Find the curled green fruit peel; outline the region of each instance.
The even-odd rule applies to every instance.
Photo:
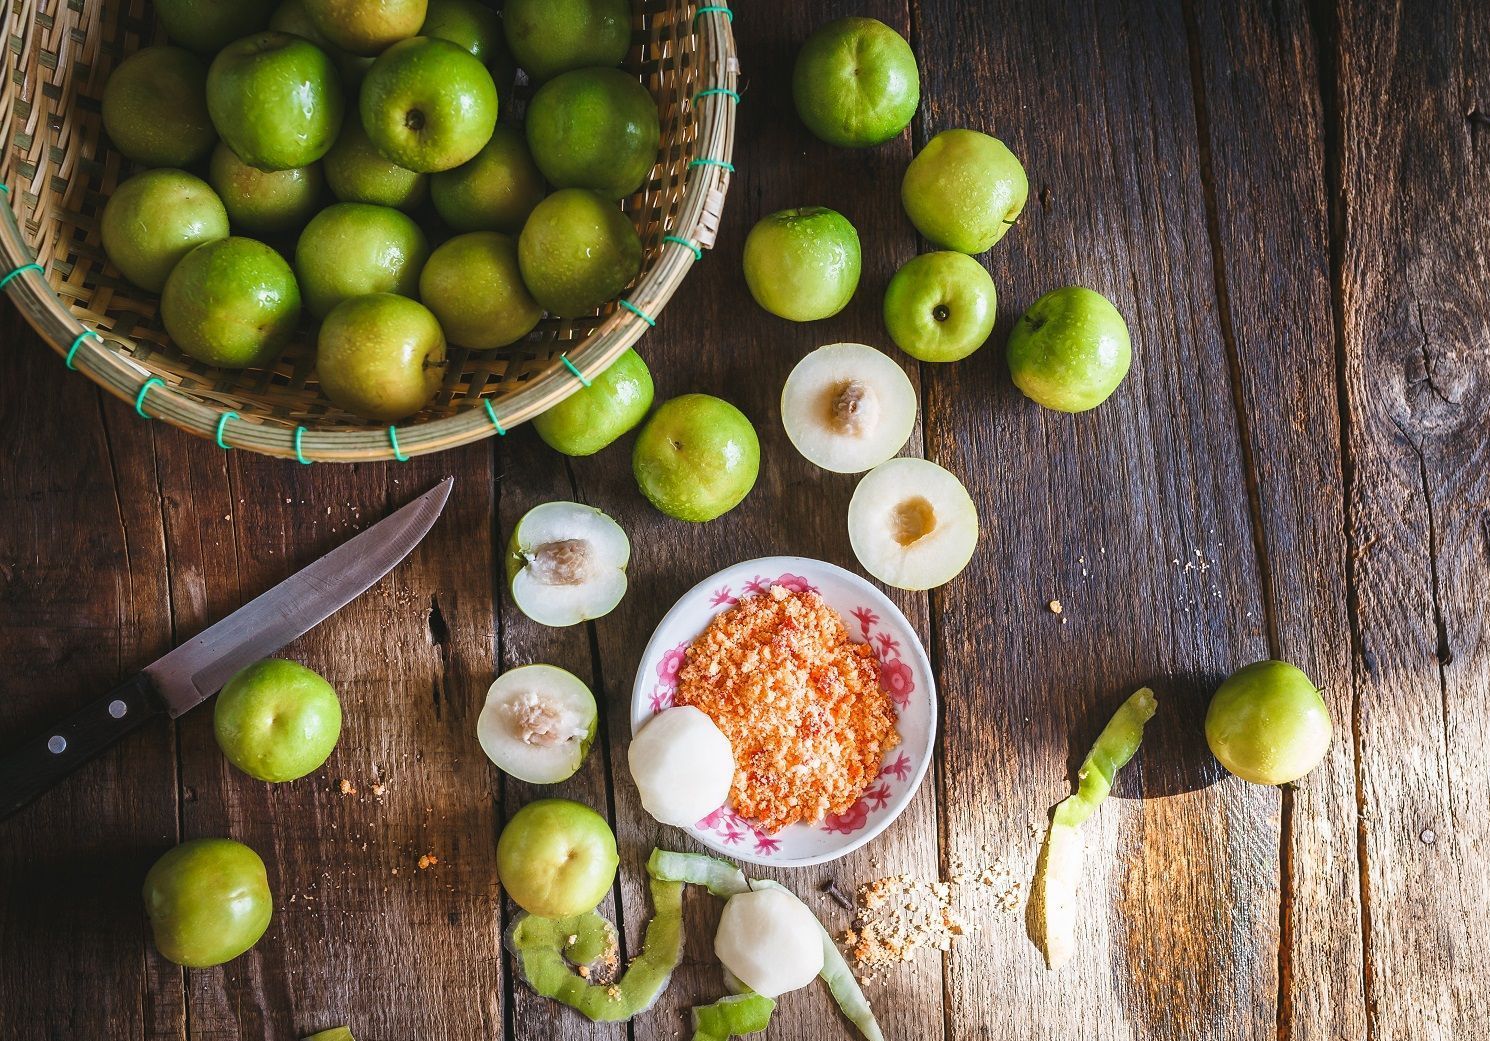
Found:
[[[653,878],[701,886],[717,897],[725,899],[749,890],[750,884],[738,867],[727,862],[702,854],[681,853],[655,849],[648,860],[647,870]]]
[[[701,885],[714,895],[726,899],[755,887],[786,889],[772,880],[747,880],[737,867],[718,859],[702,855],[655,850],[648,861],[648,871],[655,878]],[[823,947],[824,967],[820,974],[842,1012],[859,1030],[868,1041],[883,1041],[883,1035],[866,997],[830,933],[819,924]]]
[[[320,1031],[303,1039],[303,1041],[355,1041],[349,1027],[339,1026]]]
[[[1151,688],[1142,688],[1129,697],[1120,707],[1098,737],[1079,770],[1077,790],[1056,806],[1036,873],[1035,898],[1040,909],[1045,955],[1049,968],[1057,968],[1071,957],[1075,947],[1076,891],[1082,868],[1084,849],[1079,828],[1109,794],[1117,771],[1127,764],[1137,752],[1146,723],[1154,716],[1158,704]]]
[[[682,911],[682,884],[654,878],[650,885],[655,914],[646,927],[642,950],[612,985],[590,984],[574,970],[575,959],[602,955],[614,946],[614,927],[594,911],[567,919],[546,919],[524,914],[515,920],[507,940],[524,978],[537,993],[570,1006],[595,1022],[622,1022],[649,1008],[665,989],[682,958],[683,944]]]
[[[732,1037],[750,1034],[765,1030],[775,1007],[775,1000],[755,993],[743,993],[725,997],[709,1005],[695,1007],[692,1011],[693,1041],[727,1041]]]

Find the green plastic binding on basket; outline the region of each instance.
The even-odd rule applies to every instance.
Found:
[[[625,298],[618,300],[618,305],[640,318],[650,327],[655,327],[657,323],[655,319]]]
[[[701,166],[713,166],[721,168],[731,173],[735,172],[735,168],[733,164],[726,161],[713,158],[695,158],[689,162],[688,167]]]
[[[102,338],[96,331],[85,329],[74,339],[64,358],[65,367],[76,372],[75,356],[85,339],[91,337],[97,340],[102,344]]]
[[[741,101],[741,97],[739,93],[734,90],[727,88],[716,87],[701,90],[695,93],[692,98],[692,102],[696,104],[700,98],[717,95],[727,97],[737,104]]]
[[[694,18],[694,25],[696,26],[699,18],[706,14],[721,14],[725,16],[728,21],[732,22],[733,18],[733,12],[728,7],[717,5],[706,5],[697,9]]]
[[[241,418],[237,411],[227,410],[220,415],[216,426],[215,441],[219,448],[226,450],[231,450],[233,446],[226,443],[224,438],[225,428],[228,421],[234,418]]]
[[[32,262],[20,266],[14,269],[2,277],[0,277],[0,290],[2,290],[13,280],[19,276],[29,271],[44,272],[44,268],[40,263]]]
[[[505,436],[507,431],[500,423],[490,399],[483,399],[483,405],[486,413],[490,421],[496,430],[499,436]]]
[[[306,458],[303,452],[302,445],[302,441],[306,428],[303,426],[297,426],[294,433],[293,442],[293,446],[296,458],[299,463],[303,465],[311,465],[313,460]]]
[[[560,354],[560,359],[563,364],[579,381],[584,387],[588,388],[592,386],[591,380],[584,375],[568,357],[567,354]],[[620,301],[624,304],[626,301]]]
[[[662,242],[666,243],[671,242],[682,246],[689,250],[694,256],[695,261],[700,261],[703,257],[703,252],[700,246],[693,242],[685,238],[678,236],[669,234],[662,237]]]
[[[406,462],[411,458],[401,450],[395,425],[390,425],[388,429],[388,435],[393,451],[395,459],[400,462]]]
[[[150,377],[141,384],[135,402],[135,410],[139,416],[148,420],[155,418],[144,410],[144,404],[147,393],[154,386],[165,386],[165,381],[160,377]]]

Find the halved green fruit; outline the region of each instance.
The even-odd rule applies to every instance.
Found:
[[[537,784],[559,783],[576,773],[589,749],[596,732],[598,715],[595,699],[588,687],[572,673],[552,665],[536,664],[509,670],[492,683],[477,723],[477,735],[483,751],[499,769],[520,780]]]
[[[626,568],[631,551],[627,536],[616,522],[601,511],[580,503],[560,501],[535,506],[520,519],[509,541],[507,567],[509,586],[515,604],[531,619],[546,626],[566,626],[604,616],[617,606],[627,590]]]

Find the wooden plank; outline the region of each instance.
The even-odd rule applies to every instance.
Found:
[[[502,670],[535,663],[551,664],[569,670],[592,687],[601,716],[593,749],[575,776],[558,785],[533,786],[504,776],[493,765],[489,771],[500,788],[504,821],[525,804],[539,798],[561,797],[581,801],[612,821],[606,715],[615,711],[618,704],[601,682],[592,653],[589,625],[549,628],[530,621],[515,605],[503,584],[500,601]],[[502,442],[503,493],[500,498],[500,527],[495,533],[498,555],[505,549],[507,537],[527,510],[546,501],[575,499],[575,489],[563,460],[528,431]],[[558,1003],[538,996],[518,979],[509,954],[506,969],[513,976],[511,1038],[562,1038],[569,1041],[627,1038],[626,1024],[593,1024]],[[601,913],[616,922],[617,900],[613,893],[600,907]],[[516,909],[509,899],[506,903],[508,921]],[[485,686],[477,696],[484,698]]]
[[[1483,754],[1489,732],[1485,589],[1490,576],[1490,254],[1484,240],[1490,224],[1490,139],[1483,113],[1490,109],[1481,71],[1490,46],[1490,12],[1478,4],[1420,5],[1343,2],[1340,6],[1338,83],[1341,244],[1338,303],[1343,333],[1352,576],[1357,630],[1355,727],[1366,894],[1366,993],[1371,1037],[1483,1037],[1489,1025],[1481,970],[1490,955],[1490,875],[1483,858],[1490,831],[1484,808],[1490,792]]]
[[[492,519],[494,507],[492,449],[484,444],[404,464],[306,467],[238,452],[225,455],[211,444],[171,432],[160,439],[178,633],[185,637],[423,491],[448,472],[459,475],[445,514],[419,548],[385,580],[282,653],[326,675],[343,697],[342,740],[324,768],[297,782],[274,786],[251,780],[230,767],[215,744],[209,706],[180,720],[185,834],[227,834],[246,842],[266,858],[277,914],[266,937],[252,952],[222,968],[189,973],[188,1006],[193,1039],[296,1035],[347,1022],[359,1036],[487,1038],[503,1029],[499,902],[495,870],[496,819],[487,764],[474,737],[475,714],[494,670]],[[420,869],[423,855],[438,857],[438,864]]]
[[[1266,12],[1248,3],[1193,6],[1192,38],[1217,268],[1218,295],[1248,452],[1271,654],[1298,664],[1324,692],[1338,731],[1331,755],[1305,781],[1281,791],[1284,837],[1278,1029],[1280,1038],[1355,1038],[1365,1036],[1359,864],[1357,859],[1355,762],[1351,728],[1353,691],[1346,569],[1341,465],[1325,158],[1318,44],[1304,3],[1279,3]]]
[[[1210,690],[1222,675],[1267,653],[1241,448],[1215,306],[1184,25],[1178,4],[962,4],[922,0],[917,25],[928,72],[921,138],[958,125],[993,132],[1025,160],[1033,191],[1023,218],[987,258],[1002,299],[994,343],[959,366],[927,370],[927,454],[965,477],[982,513],[985,535],[969,575],[932,596],[933,620],[947,701],[944,747],[946,855],[975,861],[984,845],[1031,872],[1049,807],[1068,791],[1075,764],[1119,700],[1142,683],[1153,684],[1162,702],[1137,762],[1120,778],[1114,797],[1090,823],[1077,958],[1057,973],[1048,973],[1017,916],[988,917],[979,946],[951,952],[947,984],[951,1037],[1070,1038],[1260,1038],[1274,1035],[1278,929],[1278,797],[1225,776],[1206,750],[1201,725]],[[1136,360],[1124,387],[1103,407],[1075,418],[1041,410],[1012,388],[999,348],[1016,316],[1043,292],[1076,282],[1107,294],[1129,320]],[[1044,606],[1055,597],[1065,609],[1058,618]]]
[[[628,463],[633,437],[573,466],[585,501],[605,509],[627,529],[633,543],[632,587],[619,609],[595,625],[607,693],[616,806],[623,856],[622,896],[627,930],[634,942],[650,912],[643,862],[653,847],[700,849],[679,831],[654,824],[641,808],[626,765],[630,690],[642,649],[664,612],[692,585],[728,564],[764,555],[792,553],[818,557],[859,571],[847,541],[846,509],[856,478],[819,472],[797,454],[779,424],[779,395],[789,369],[816,345],[859,340],[894,352],[880,319],[880,296],[890,275],[915,252],[907,224],[895,215],[893,187],[910,155],[908,138],[871,150],[832,149],[811,137],[796,118],[790,94],[790,71],[798,48],[810,31],[829,18],[850,14],[874,16],[909,34],[904,4],[879,2],[739,10],[734,23],[747,81],[739,114],[736,174],[717,247],[691,272],[687,286],[639,347],[656,378],[658,401],[693,390],[716,394],[738,405],[754,423],[762,441],[761,481],[744,504],[723,518],[702,526],[673,521],[655,512],[636,491]],[[840,209],[859,230],[864,259],[862,286],[850,306],[832,319],[804,325],[779,320],[759,310],[747,293],[738,267],[744,236],[757,219],[775,210],[814,203]],[[856,883],[899,872],[935,879],[938,872],[936,808],[930,777],[898,823],[868,847],[824,868],[760,871],[791,886],[835,931],[848,925],[848,915],[818,890],[830,876],[851,892]],[[725,991],[711,947],[718,901],[691,892],[685,910],[689,923],[686,959],[663,1003],[634,1023],[637,1041],[685,1036],[688,1006],[717,999]],[[941,965],[926,956],[876,980],[869,990],[889,1037],[923,1037],[940,1032],[943,1019]],[[852,1036],[822,987],[815,987],[784,998],[765,1037],[784,1039]],[[925,640],[928,633],[925,595],[894,595]],[[919,430],[905,451],[920,454]]]
[[[170,613],[151,429],[83,380],[66,374],[12,308],[0,315],[0,342],[6,343],[6,375],[0,387],[0,598],[0,658],[6,662],[5,696],[0,699],[0,744],[7,745],[94,699],[170,646]],[[181,1036],[184,1030],[182,973],[153,955],[138,888],[153,858],[177,840],[173,726],[161,720],[135,733],[0,826],[0,1034],[9,1037],[109,1036],[132,1039]],[[107,980],[82,1002],[67,980]]]

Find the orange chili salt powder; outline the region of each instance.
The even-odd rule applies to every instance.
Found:
[[[768,592],[748,597],[715,618],[687,650],[674,698],[675,704],[696,706],[715,722],[731,742],[736,765],[730,800],[737,812],[769,833],[799,821],[815,822],[850,809],[877,776],[885,752],[899,744],[891,699],[880,683],[880,666],[870,646],[851,642],[841,618],[816,594],[772,586]]]

